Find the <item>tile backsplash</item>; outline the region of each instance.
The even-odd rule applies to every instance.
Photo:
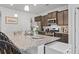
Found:
[[[59,32],[62,33],[68,33],[68,26],[59,26]]]

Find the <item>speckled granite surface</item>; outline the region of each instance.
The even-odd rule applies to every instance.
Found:
[[[41,35],[38,35],[38,37],[35,37],[28,35],[25,36],[24,33],[18,33],[14,35],[14,33],[10,32],[12,33],[6,33],[7,35],[14,44],[20,49],[25,49],[25,50],[30,48],[38,46],[42,44],[45,44],[50,42],[55,41],[61,38],[57,37],[53,37]]]

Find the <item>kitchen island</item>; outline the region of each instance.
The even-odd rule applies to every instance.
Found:
[[[9,33],[7,34],[11,41],[20,49],[26,50],[27,49],[34,47],[36,47],[47,44],[48,43],[53,42],[60,39],[59,37],[54,37],[42,35],[33,36],[29,35],[25,35],[22,33],[18,33],[14,35],[13,33]]]

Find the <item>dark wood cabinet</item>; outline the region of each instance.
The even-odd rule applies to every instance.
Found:
[[[42,16],[39,16],[35,17],[35,21],[38,22],[40,21],[41,23],[41,27],[43,30],[43,26],[47,26],[49,22],[50,23],[54,23],[53,22],[58,24],[59,25],[68,25],[68,10],[64,10],[62,11],[57,11],[51,12],[46,15]],[[52,20],[48,20],[51,19],[56,19],[54,21]]]
[[[60,37],[60,40],[57,40],[65,43],[68,43],[68,34],[60,33],[55,33],[55,37]]]
[[[53,23],[53,22],[54,19],[54,24],[55,23],[57,23],[57,11],[52,12],[48,13],[48,19],[53,19],[53,20],[50,21],[49,22],[49,23]]]
[[[55,37],[59,37],[62,38],[62,34],[60,33],[55,33]]]
[[[44,17],[44,22],[45,24],[43,25],[47,26],[48,24],[48,18],[46,14]]]
[[[68,10],[64,10],[59,12],[58,13],[58,25],[68,25]]]
[[[48,19],[52,19],[57,17],[57,11],[52,12],[48,13]]]
[[[43,29],[42,22],[41,24],[42,20],[42,16],[37,16],[34,18],[35,22],[40,22],[40,26],[41,30]]]
[[[64,25],[68,25],[68,10],[64,10],[63,13],[64,11]]]
[[[35,19],[36,22],[41,21],[42,17],[43,16],[36,16]]]
[[[57,18],[57,11],[53,11],[55,12],[52,12],[52,18]]]
[[[64,19],[63,15],[63,11],[59,11],[61,12],[58,12],[58,25],[63,25]]]
[[[41,22],[42,26],[47,26],[48,22],[48,17],[49,16],[45,15],[43,17],[42,15],[42,19]]]
[[[44,16],[42,16],[41,23],[42,28],[44,25]]]
[[[68,43],[68,34],[62,34],[62,42]]]
[[[52,19],[57,17],[57,11],[52,12],[48,13],[48,19]]]
[[[48,24],[48,17],[49,16],[46,15],[42,16],[41,23],[41,28],[43,31],[43,26],[47,26]]]
[[[48,19],[52,19],[52,12],[51,12],[49,13],[48,14]]]
[[[52,12],[52,19],[55,19],[55,23],[58,23],[57,18],[57,11],[53,11],[55,12]]]

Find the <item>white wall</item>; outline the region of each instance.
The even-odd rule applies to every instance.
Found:
[[[1,23],[1,31],[6,32],[10,32],[19,31],[30,30],[30,22],[31,18],[35,15],[33,14],[31,14],[19,11],[6,8],[0,7],[1,15],[2,16],[1,19],[2,20]],[[5,24],[5,16],[14,16],[15,13],[19,14],[18,15],[18,24]]]

